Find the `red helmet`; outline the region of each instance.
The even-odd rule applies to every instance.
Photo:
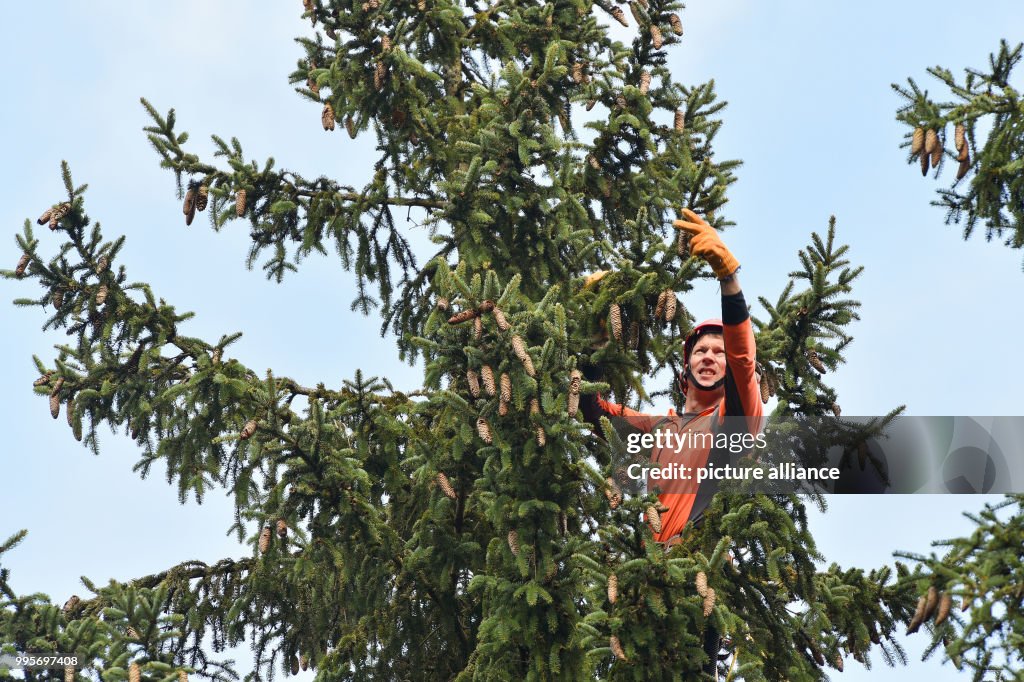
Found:
[[[698,339],[703,335],[709,333],[723,334],[723,323],[721,319],[715,318],[706,320],[695,326],[685,340],[683,350],[683,370],[679,377],[680,388],[685,396],[688,388],[688,378],[690,374],[689,362],[691,353]],[[716,384],[713,388],[716,388],[720,384]]]

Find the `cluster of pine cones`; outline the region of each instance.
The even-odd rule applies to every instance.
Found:
[[[912,158],[919,158],[922,175],[926,175],[929,167],[936,168],[942,160],[944,146],[937,130],[930,128],[916,127],[912,133],[911,148]],[[969,170],[971,163],[969,148],[965,128],[962,123],[957,123],[954,130],[954,141],[958,156],[959,165],[956,177],[957,181],[962,179]]]

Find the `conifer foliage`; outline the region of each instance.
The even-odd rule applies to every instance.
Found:
[[[258,679],[311,666],[322,680],[486,680],[697,679],[714,669],[705,641],[718,633],[733,680],[815,679],[878,646],[887,662],[903,656],[889,636],[912,612],[911,588],[889,581],[889,570],[819,569],[802,501],[795,497],[718,495],[703,522],[667,553],[651,536],[661,514],[656,498],[618,489],[608,455],[618,436],[607,422],[596,434],[577,412],[580,395],[609,391],[622,401],[645,399],[643,378],[667,367],[678,371],[682,340],[693,322],[683,297],[706,272],[665,227],[684,205],[708,216],[718,229],[736,161],[714,161],[712,143],[721,123],[712,83],[688,87],[672,82],[664,50],[684,40],[678,4],[656,0],[630,4],[632,23],[620,6],[604,2],[497,3],[470,11],[444,0],[350,3],[310,0],[302,8],[314,26],[292,78],[328,135],[342,119],[350,136],[374,135],[380,155],[362,189],[245,159],[239,140],[215,137],[216,157],[207,162],[188,152],[173,111],[164,115],[147,102],[150,142],[176,177],[188,222],[206,205],[215,228],[242,221],[251,232],[250,264],[264,254],[267,276],[280,280],[307,255],[335,250],[356,281],[355,310],[380,309],[404,357],[419,357],[425,368],[423,386],[405,392],[361,373],[337,386],[306,386],[272,370],[261,376],[227,353],[237,333],[211,342],[184,335],[189,317],[129,278],[120,257],[124,237],[108,242],[84,212],[83,193],[64,166],[65,193],[41,218],[64,243],[46,255],[28,220],[17,245],[28,261],[4,275],[40,285],[39,295],[16,303],[47,310],[46,328],[63,329],[72,339],[50,363],[39,359],[36,392],[68,407],[74,435],[98,452],[97,427],[111,425],[139,443],[141,472],[162,461],[181,499],[225,487],[237,506],[233,529],[250,556],[210,564],[188,561],[146,578],[123,577],[62,610],[41,596],[18,597],[6,572],[0,574],[0,637],[28,650],[80,651],[107,680],[173,681],[181,670],[218,678],[227,673],[201,646],[252,641]],[[847,297],[860,268],[849,266],[831,223],[825,240],[816,235],[758,333],[768,390],[786,413],[820,415],[838,400],[825,378],[842,363],[857,303]],[[415,255],[391,211],[422,210],[437,251]],[[610,20],[630,26],[630,46],[610,37]],[[583,367],[603,365],[606,383],[584,381]],[[611,270],[592,287],[584,275]]]
[[[897,113],[897,119],[910,127],[904,146],[910,147],[910,163],[920,160],[923,175],[946,159],[957,164],[955,178],[949,189],[940,189],[933,204],[947,208],[946,222],[964,223],[963,237],[967,239],[979,223],[985,226],[986,239],[1005,237],[1005,244],[1016,249],[1024,247],[1024,161],[1024,106],[1017,88],[1010,85],[1013,68],[1021,61],[1023,44],[1012,47],[1003,39],[997,53],[991,54],[987,70],[967,68],[962,81],[944,67],[930,67],[927,72],[942,83],[953,97],[953,101],[936,101],[911,78],[905,86],[891,85],[906,103]]]

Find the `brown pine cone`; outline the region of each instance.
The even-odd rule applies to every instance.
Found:
[[[912,136],[911,153],[915,157],[923,151],[924,147],[925,131],[920,127],[916,127],[913,132]]]
[[[684,132],[685,118],[684,112],[680,109],[676,109],[674,116],[674,130],[677,132]],[[682,234],[682,231],[679,232]]]
[[[491,311],[496,324],[501,331],[506,331],[510,329],[510,325],[505,315],[501,309],[495,306]]]
[[[27,267],[31,260],[31,257],[26,253],[21,256],[17,264],[15,269],[15,273],[16,277],[20,277],[24,276]]]
[[[467,381],[470,394],[474,399],[480,398],[480,390],[479,377],[476,371],[469,368],[466,373]]]
[[[304,653],[300,658],[300,666],[302,671],[307,671],[309,667],[309,659]]]
[[[76,675],[76,668],[73,666],[64,666],[64,682],[74,682]]]
[[[610,638],[610,647],[615,657],[620,660],[624,661],[628,661],[619,639],[614,633]]]
[[[196,191],[195,187],[190,186],[188,190],[186,191],[183,203],[183,213],[185,216],[185,221],[186,225],[190,225],[194,218],[196,210]]]
[[[648,71],[644,70],[641,72],[639,84],[641,94],[648,94],[651,82],[651,75]]]
[[[129,682],[140,682],[141,678],[141,673],[140,668],[137,662],[132,662],[129,667],[128,678]]]
[[[80,603],[80,598],[76,595],[72,595],[66,602],[63,607],[62,611],[65,616],[66,617],[73,613]]]
[[[585,107],[588,112],[592,110],[596,104],[597,100],[595,99],[589,99]]]
[[[926,600],[925,609],[923,615],[923,621],[927,621],[932,618],[938,605],[939,599],[938,589],[934,586],[930,586],[926,594]]]
[[[969,155],[960,161],[957,172],[956,177],[957,180],[961,180],[968,172],[971,166]],[[964,149],[966,150],[966,146]]]
[[[613,18],[620,23],[623,27],[628,27],[629,25],[623,11],[620,7],[613,7],[610,12]]]
[[[299,659],[297,655],[293,655],[290,662],[290,671],[293,676],[297,675],[300,670],[300,663]]]
[[[133,626],[129,625],[126,629],[126,635],[129,639],[134,640],[139,640],[140,637],[137,631]]]
[[[940,596],[934,623],[938,626],[942,625],[948,618],[952,605],[952,597],[948,593],[944,592]]]
[[[102,306],[105,302],[109,294],[109,290],[106,284],[101,284],[98,289],[96,294],[95,301],[97,306]]]
[[[345,122],[346,129],[348,136],[349,134],[350,139],[355,139],[357,135],[357,131],[356,129],[354,120],[352,116],[347,116]]]
[[[245,189],[239,189],[236,194],[235,208],[236,208],[236,217],[244,217],[246,210],[246,203],[247,195]]]
[[[535,370],[532,363],[532,359],[527,350],[525,344],[520,336],[513,335],[511,342],[515,355],[522,363],[527,374],[531,377],[535,377]]]
[[[443,472],[438,472],[436,479],[438,484],[444,495],[450,499],[456,499],[457,495],[448,478]]]
[[[49,403],[50,413],[53,419],[57,419],[59,415],[60,409],[60,399],[58,395],[52,394],[49,399]]]
[[[657,509],[654,505],[651,505],[646,508],[646,518],[651,527],[652,531],[656,534],[661,533],[662,529],[661,517]]]
[[[663,290],[659,295],[655,306],[654,315],[655,319],[663,319],[665,308],[668,290]]]
[[[569,393],[579,395],[582,378],[582,373],[577,369],[575,369],[570,372]]]
[[[513,555],[518,556],[520,550],[519,539],[517,531],[513,529],[508,532],[507,539],[508,544],[511,551]]]
[[[201,212],[205,210],[208,204],[209,196],[209,189],[207,185],[203,184],[198,187],[196,201],[196,209]]]
[[[51,215],[51,224],[55,221],[61,220],[71,211],[71,204],[67,202],[63,202],[53,209]]]
[[[617,341],[621,342],[622,338],[622,326],[621,307],[616,303],[612,303],[609,312],[609,325],[613,338]]]
[[[680,18],[677,14],[673,13],[669,15],[669,20],[673,33],[678,36],[682,36],[684,31],[683,30],[683,26]]]
[[[51,396],[56,396],[61,390],[66,380],[62,377],[58,377],[51,390]]]
[[[927,175],[928,169],[929,169],[930,155],[926,153],[922,153],[920,156],[920,164],[922,175],[923,176]]]
[[[638,25],[643,25],[644,21],[644,18],[639,4],[632,1],[629,5],[630,10],[634,19]]]
[[[546,432],[542,426],[537,426],[535,430],[535,439],[538,447],[544,447],[546,443]]]
[[[567,400],[567,411],[569,417],[575,417],[578,412],[580,400],[580,395],[577,393],[570,393]]]
[[[606,485],[604,493],[612,509],[616,509],[622,501],[622,494],[621,490],[616,482],[611,476],[606,479]]]
[[[763,373],[762,375],[759,388],[760,388],[760,396],[763,404],[767,404],[770,398],[770,393],[768,381],[767,377]]]
[[[965,146],[966,138],[965,133],[965,129],[962,123],[957,123],[954,130],[954,136],[955,148],[959,151]]]
[[[184,670],[179,670],[178,673],[178,682],[188,682],[188,673]]]
[[[384,87],[387,75],[387,69],[383,62],[379,61],[376,64],[374,71],[374,83],[375,89],[379,91],[383,89]]]
[[[699,596],[704,597],[708,594],[708,585],[706,573],[700,570],[695,577],[695,588]]]
[[[581,83],[583,80],[583,66],[582,62],[573,62],[572,69],[572,80],[577,83]]]
[[[264,527],[261,531],[258,541],[258,548],[260,553],[266,553],[269,547],[271,536],[271,531],[269,527]]]
[[[492,444],[493,440],[489,424],[484,417],[479,417],[476,424],[479,437],[487,444]]]
[[[392,48],[392,41],[388,35],[383,35],[381,38],[381,48],[382,52],[389,52]]]
[[[49,383],[52,373],[46,373],[33,382],[33,387],[38,387]]]
[[[278,519],[276,522],[276,530],[278,537],[282,539],[286,538],[288,533],[288,529],[287,522],[283,519]]]
[[[512,398],[512,390],[510,376],[506,373],[502,373],[500,379],[500,400],[506,403],[510,402]]]
[[[807,358],[810,365],[818,372],[824,374],[826,369],[815,349],[809,349],[807,352]]]
[[[934,129],[929,128],[925,133],[924,146],[924,152],[927,156],[933,154],[934,150],[941,146],[937,133]]]
[[[591,167],[595,170],[600,170],[600,163],[594,155],[588,155],[587,160]]]
[[[716,593],[714,589],[709,587],[703,601],[703,614],[705,618],[711,615],[716,601]]]
[[[663,42],[663,37],[659,27],[653,23],[650,27],[650,33],[654,49],[657,50],[661,49]]]
[[[439,296],[436,300],[435,306],[438,311],[444,312],[448,310],[450,305],[449,301],[447,297]]]
[[[95,270],[96,274],[101,274],[106,271],[109,266],[109,261],[108,256],[104,255],[97,259]]]
[[[241,440],[247,440],[253,436],[255,432],[257,427],[257,423],[255,419],[249,419],[244,425],[240,433]]]
[[[62,289],[56,289],[53,294],[51,300],[55,308],[59,309],[63,305],[64,299],[64,293]]]
[[[616,573],[612,573],[608,576],[607,583],[607,591],[608,601],[613,604],[616,603],[618,595],[618,582]]]
[[[930,160],[932,169],[936,167],[940,164],[943,154],[943,148],[940,144],[931,154]]]
[[[841,408],[839,404],[835,402],[832,402],[831,409],[833,413],[837,418],[841,416]]]
[[[323,129],[326,131],[333,131],[335,128],[335,113],[333,107],[330,102],[324,104],[321,117]]]
[[[65,409],[66,413],[66,416],[69,427],[74,427],[74,398],[69,398],[66,403]]]
[[[917,607],[909,625],[908,624],[907,634],[911,634],[917,631],[924,620],[924,615],[927,599],[925,596],[921,596],[918,601]]]
[[[536,398],[532,398],[529,407],[529,411],[530,415],[535,415],[540,414],[540,409],[539,400]]]
[[[468,309],[451,316],[448,320],[448,324],[452,325],[459,324],[475,318],[480,314],[474,309]]]
[[[483,332],[483,325],[482,318],[478,315],[474,320],[474,339],[479,342],[482,338]]]
[[[484,390],[489,397],[494,397],[496,394],[496,385],[493,370],[490,366],[485,364],[481,369],[481,377]]]
[[[43,225],[47,223],[52,218],[53,209],[49,208],[43,212],[37,220],[37,225]]]

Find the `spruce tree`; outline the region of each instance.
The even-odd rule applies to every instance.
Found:
[[[142,100],[153,120],[148,138],[176,179],[186,225],[206,209],[215,228],[241,221],[253,238],[249,258],[279,282],[309,254],[335,252],[356,280],[355,310],[379,313],[398,340],[398,356],[423,363],[423,386],[403,390],[361,373],[339,385],[305,386],[278,371],[260,375],[227,353],[238,334],[207,340],[186,336],[188,319],[144,284],[130,281],[120,257],[124,236],[109,242],[85,213],[84,192],[64,166],[65,194],[39,219],[64,240],[56,254],[43,253],[29,220],[17,241],[26,258],[4,276],[35,280],[42,293],[16,302],[48,311],[47,328],[64,329],[72,339],[51,362],[38,359],[37,392],[67,414],[73,434],[98,453],[97,427],[109,424],[139,442],[141,472],[162,461],[182,500],[226,488],[237,506],[232,528],[251,549],[245,558],[184,562],[152,576],[122,576],[61,608],[43,595],[19,596],[8,572],[0,573],[0,637],[21,649],[79,652],[107,679],[172,680],[183,670],[225,680],[230,674],[202,646],[253,641],[255,680],[312,665],[323,680],[699,679],[709,662],[704,641],[711,627],[729,642],[721,664],[735,680],[814,680],[877,647],[886,663],[904,659],[893,630],[912,616],[912,588],[885,569],[820,569],[803,499],[790,495],[717,495],[703,523],[667,554],[651,537],[657,499],[611,490],[610,423],[596,433],[575,412],[578,395],[604,391],[642,406],[648,397],[643,382],[677,372],[682,342],[693,321],[684,297],[707,273],[666,225],[684,205],[725,229],[726,191],[740,162],[715,159],[713,141],[722,123],[713,83],[686,86],[672,81],[665,50],[683,41],[678,3],[637,0],[624,9],[611,3],[497,4],[469,9],[439,0],[342,4],[310,0],[302,6],[313,27],[292,78],[328,135],[373,135],[380,156],[360,189],[246,158],[239,140],[214,137],[218,152],[208,161],[189,153],[175,117]],[[825,237],[813,233],[781,295],[757,324],[759,356],[779,414],[817,416],[840,410],[826,376],[842,363],[859,304],[848,296],[861,269],[848,263],[831,220]],[[417,255],[393,217],[393,209],[421,212],[437,250]],[[606,369],[606,383],[581,381],[580,368],[598,363]],[[611,37],[609,21],[634,30],[629,46]],[[611,270],[596,289],[582,286],[586,274]],[[24,537],[18,533],[0,548],[0,556]]]
[[[935,178],[941,173],[945,160],[956,164],[955,177],[948,189],[940,189],[933,204],[947,209],[946,223],[964,224],[963,238],[967,240],[979,223],[984,225],[986,239],[1005,238],[1005,244],[1016,249],[1024,247],[1024,136],[1024,110],[1018,89],[1011,85],[1012,71],[1021,59],[1024,43],[1011,48],[1003,39],[997,52],[989,55],[988,69],[966,68],[963,79],[957,79],[949,69],[938,66],[928,68],[928,73],[940,81],[954,100],[937,102],[910,77],[906,86],[891,85],[906,103],[897,113],[897,119],[911,128],[902,146],[909,148],[909,163],[919,163],[923,176],[935,167]]]

